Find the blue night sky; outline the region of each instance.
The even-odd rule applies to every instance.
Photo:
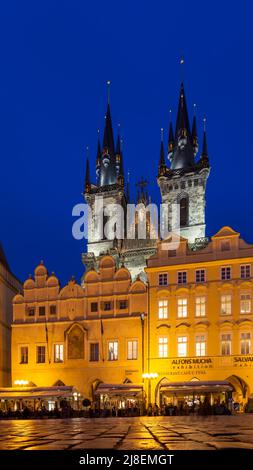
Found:
[[[249,242],[253,242],[252,218],[253,214],[250,192],[253,170],[252,135],[252,85],[253,81],[252,50],[252,1],[242,1],[239,8],[235,2],[222,1],[101,1],[69,0],[17,1],[0,2],[0,89],[1,227],[0,236],[12,270],[21,280],[25,279],[42,258],[50,271],[55,271],[63,284],[74,274],[79,281],[83,271],[80,252],[85,251],[84,241],[77,241],[72,238],[72,207],[82,199],[86,152],[85,148],[89,144],[93,180],[95,180],[95,157],[97,141],[97,128],[103,126],[106,103],[106,80],[111,79],[111,108],[115,132],[120,121],[124,143],[125,170],[131,170],[132,187],[142,175],[150,181],[150,191],[156,200],[160,201],[156,180],[160,141],[160,128],[164,126],[166,141],[170,107],[176,114],[181,72],[178,60],[183,53],[185,58],[184,79],[188,108],[192,117],[193,103],[197,103],[198,129],[202,129],[202,116],[207,115],[207,132],[209,156],[212,168],[207,188],[207,234],[212,235],[223,225],[231,225]]]

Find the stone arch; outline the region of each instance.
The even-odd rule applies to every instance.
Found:
[[[94,402],[95,398],[95,393],[99,385],[104,383],[103,381],[99,379],[95,379],[92,383],[91,385],[91,389],[92,399]]]
[[[160,405],[160,391],[161,385],[166,384],[170,382],[168,378],[165,376],[161,379],[160,379],[156,385],[155,390],[155,403],[158,403],[156,404]]]
[[[235,391],[237,391],[241,392],[243,399],[245,399],[247,395],[248,393],[249,395],[249,387],[245,380],[238,376],[234,374],[233,374],[227,378],[226,379],[232,386],[233,387]]]

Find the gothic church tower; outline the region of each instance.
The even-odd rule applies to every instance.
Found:
[[[161,150],[157,182],[160,188],[162,203],[168,204],[169,215],[168,216],[168,230],[173,231],[188,239],[193,248],[201,246],[205,239],[205,209],[206,201],[205,196],[207,179],[210,171],[208,155],[205,128],[204,130],[202,151],[199,159],[197,159],[198,147],[198,142],[196,120],[196,115],[193,119],[192,128],[190,126],[183,82],[181,83],[177,117],[175,131],[174,135],[172,122],[170,122],[168,145],[168,158],[170,162],[169,169],[166,164],[163,151]],[[178,227],[175,231],[173,207],[177,207],[178,223]]]

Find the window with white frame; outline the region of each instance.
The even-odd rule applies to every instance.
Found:
[[[37,346],[36,362],[39,363],[45,363],[46,355],[46,347],[44,346]]]
[[[167,286],[168,284],[168,274],[166,273],[161,273],[163,274],[159,274],[158,280],[159,286]]]
[[[158,318],[161,319],[167,319],[168,317],[168,300],[164,299],[160,299],[162,300],[158,300]]]
[[[195,346],[196,356],[205,356],[206,354],[206,339],[205,335],[197,335],[195,341]]]
[[[20,349],[20,364],[28,364],[28,346],[21,346]]]
[[[251,350],[251,334],[248,332],[242,332],[240,336],[240,354],[244,355],[245,354],[250,354]]]
[[[199,269],[195,271],[195,279],[196,283],[200,283],[205,282],[206,278],[206,274],[205,269]]]
[[[188,300],[189,299],[180,297],[180,298],[177,299],[177,314],[178,318],[186,318],[188,315]]]
[[[178,350],[178,356],[181,357],[186,357],[187,355],[187,346],[188,340],[187,336],[179,336],[177,340]]]
[[[168,338],[166,337],[159,337],[158,340],[158,352],[159,358],[163,358],[168,357]]]
[[[118,341],[113,341],[115,340],[108,342],[108,359],[109,361],[113,361],[118,360]]]
[[[251,274],[251,268],[250,264],[245,264],[247,265],[241,265],[240,268],[240,276],[242,279],[249,278],[250,278]]]
[[[221,355],[223,356],[227,356],[231,355],[231,349],[232,339],[232,335],[227,333],[228,334],[222,334],[221,337]]]
[[[187,271],[178,271],[177,276],[178,284],[186,284],[187,282]]]
[[[198,317],[204,317],[206,314],[206,297],[204,296],[197,296],[195,300],[195,315]]]
[[[243,314],[247,314],[251,313],[251,294],[249,293],[245,293],[240,295],[240,313]]]
[[[221,315],[231,315],[232,309],[232,295],[230,294],[224,294],[222,295],[221,296]]]
[[[64,359],[64,345],[62,344],[54,344],[54,362],[57,363],[62,363]]]
[[[226,266],[221,268],[221,280],[230,280],[231,278],[231,268],[230,266]]]
[[[129,340],[127,344],[127,359],[130,360],[134,360],[138,359],[138,341],[136,340]]]

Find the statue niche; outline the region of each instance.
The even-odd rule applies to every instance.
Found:
[[[84,333],[80,327],[76,325],[71,330],[68,335],[68,359],[83,359],[84,357]]]

